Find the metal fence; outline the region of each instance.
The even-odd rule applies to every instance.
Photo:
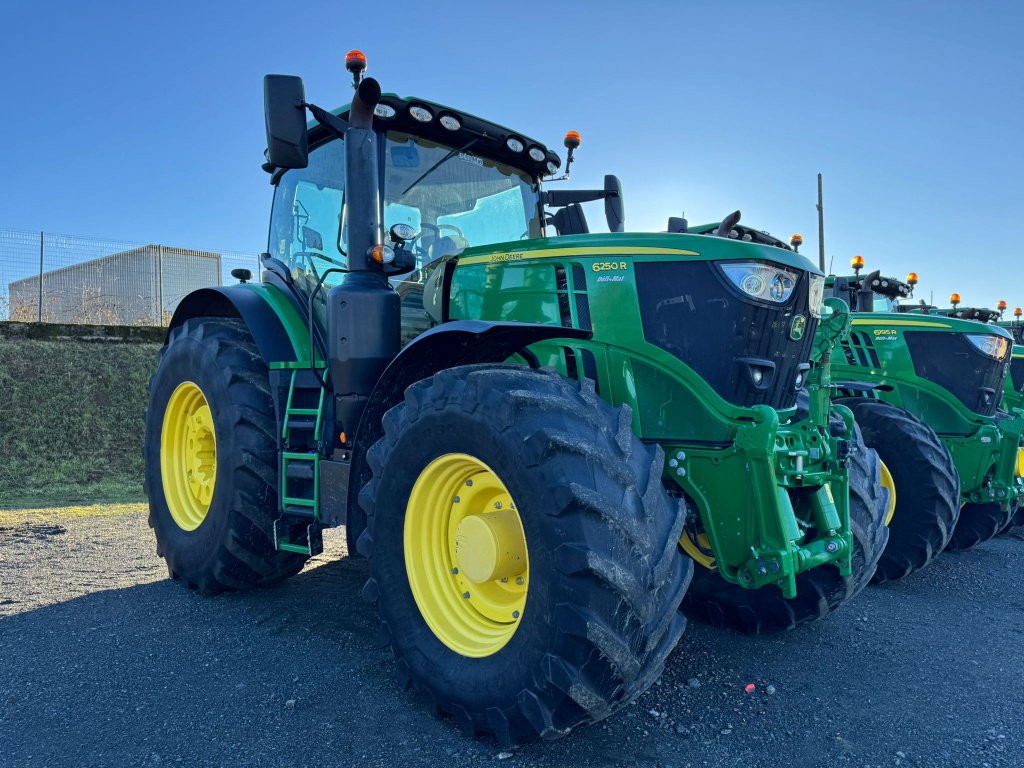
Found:
[[[158,244],[146,244],[89,238],[78,236],[0,228],[0,320],[121,325],[166,325],[178,304],[186,294],[199,288],[233,282],[230,271],[242,266],[259,275],[259,259],[256,254],[224,251],[197,250]]]

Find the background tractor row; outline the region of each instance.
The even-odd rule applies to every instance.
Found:
[[[827,614],[867,584],[885,547],[887,494],[877,454],[863,445],[850,410],[830,403],[832,351],[850,331],[845,304],[824,297],[825,277],[801,255],[769,243],[734,241],[727,226],[712,233],[624,233],[621,188],[613,176],[598,190],[547,189],[562,164],[556,153],[524,134],[431,101],[381,93],[357,51],[345,60],[357,87],[351,104],[331,113],[307,102],[299,78],[271,75],[265,79],[268,171],[275,194],[260,281],[238,269],[239,285],[201,290],[184,298],[175,313],[151,388],[146,448],[152,526],[171,575],[206,593],[275,583],[299,571],[322,547],[322,529],[344,524],[350,550],[370,560],[363,596],[375,604],[402,679],[470,733],[490,733],[506,744],[561,734],[604,717],[651,685],[685,628],[680,602],[713,621],[751,631],[791,628]],[[611,234],[589,234],[582,202],[603,200]],[[566,136],[568,169],[580,136]]]

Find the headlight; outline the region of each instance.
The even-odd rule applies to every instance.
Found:
[[[809,275],[809,292],[808,296],[809,304],[809,311],[812,317],[820,318],[823,304],[825,283],[825,278],[822,276]]]
[[[722,263],[721,267],[726,276],[742,291],[753,298],[782,304],[787,302],[792,295],[799,275],[780,268],[760,263]],[[821,301],[819,292],[818,310],[820,314]]]
[[[981,352],[993,358],[1000,360],[1004,358],[1009,346],[1009,342],[1004,338],[998,336],[985,334],[965,334],[965,338]]]

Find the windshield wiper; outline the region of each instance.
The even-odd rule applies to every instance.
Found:
[[[412,183],[402,192],[402,196],[406,195],[413,188],[417,185],[444,163],[456,154],[464,152],[479,140],[477,138],[473,138],[461,148],[453,149],[438,161]]]

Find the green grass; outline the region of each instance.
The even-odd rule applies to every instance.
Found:
[[[142,500],[144,412],[148,397],[148,380],[156,364],[160,344],[68,339],[45,340],[0,337],[0,391],[3,403],[0,413],[0,444],[3,448],[3,459],[0,463],[0,507],[100,502],[130,502]]]

